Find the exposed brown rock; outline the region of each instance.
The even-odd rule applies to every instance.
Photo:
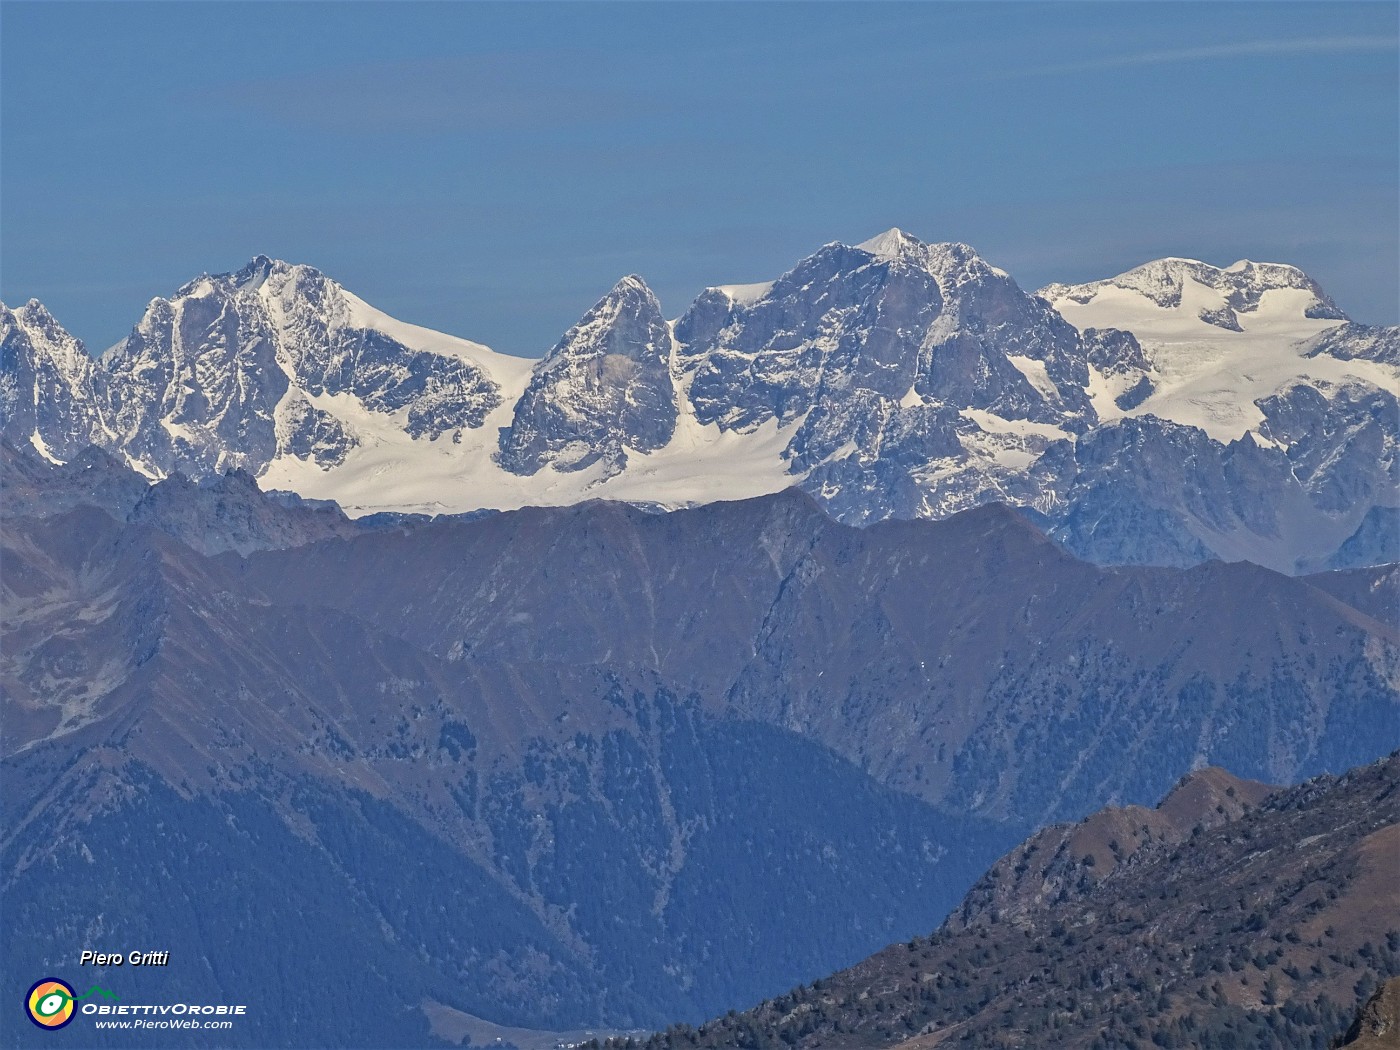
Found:
[[[1359,1050],[1393,1050],[1400,1047],[1400,978],[1392,978],[1385,982],[1362,1007],[1356,1019],[1339,1045]]]

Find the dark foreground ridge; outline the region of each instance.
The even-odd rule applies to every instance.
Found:
[[[936,933],[888,948],[852,968],[697,1028],[676,1026],[642,1044],[650,1050],[697,1047],[892,1047],[915,1050],[937,1047],[1196,1048],[1327,1048],[1380,982],[1400,972],[1400,755],[1335,778],[1325,777],[1265,795],[1259,786],[1211,769],[1190,777],[1155,810],[1105,810],[1078,824],[1047,828],[1010,853],[977,885],[961,909]],[[1375,1038],[1396,1015],[1394,981],[1365,1009],[1350,1032],[1356,1046],[1395,1046]]]

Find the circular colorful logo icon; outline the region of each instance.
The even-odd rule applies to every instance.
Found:
[[[54,978],[47,978],[34,983],[25,999],[28,1015],[33,1023],[45,1029],[58,1029],[70,1023],[75,1013],[74,989],[64,981]]]

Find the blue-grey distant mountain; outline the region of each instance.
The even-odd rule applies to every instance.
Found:
[[[1076,554],[1101,563],[1188,565],[1210,558],[1251,561],[1289,572],[1400,559],[1384,523],[1400,509],[1400,330],[1352,323],[1309,276],[1289,265],[1240,262],[1226,268],[1164,258],[1111,279],[1029,293],[965,244],[927,244],[895,229],[857,246],[828,244],[772,282],[709,288],[673,323],[639,277],[626,277],[539,361],[515,358],[386,317],[314,269],[258,258],[237,273],[201,278],[151,305],[130,336],[93,363],[38,303],[0,314],[0,409],[5,437],[63,462],[96,443],[155,480],[177,471],[197,479],[239,467],[268,487],[336,501],[349,513],[437,513],[568,504],[600,496],[668,509],[801,487],[841,522],[861,524],[892,518],[937,518],[993,501],[1022,507]]]
[[[233,1036],[238,1045],[424,1046],[434,1010],[538,1027],[628,1026],[707,1016],[781,991],[936,924],[992,859],[1038,824],[1160,794],[1184,770],[1210,762],[1278,782],[1367,760],[1395,746],[1397,635],[1380,575],[1328,574],[1318,585],[1250,565],[1101,569],[1071,557],[1007,507],[985,506],[946,519],[842,526],[800,491],[661,514],[604,502],[461,519],[351,522],[336,509],[260,493],[247,472],[150,486],[108,454],[88,449],[63,466],[4,444],[0,670],[3,938],[4,979],[67,971],[75,938],[163,946],[187,962],[169,974],[99,973],[123,994],[245,996],[260,1012]],[[302,972],[320,975],[327,1009],[303,1010]]]
[[[0,303],[0,427],[6,437],[30,446],[49,459],[66,462],[93,445],[112,447],[118,442],[102,419],[106,402],[105,385],[97,367],[81,343],[64,330],[40,302],[33,300],[13,311]]]

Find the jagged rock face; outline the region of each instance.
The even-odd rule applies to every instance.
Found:
[[[1117,408],[1125,412],[1137,408],[1152,394],[1155,388],[1151,375],[1152,366],[1145,356],[1141,346],[1131,333],[1109,328],[1103,329],[1087,328],[1083,333],[1086,361],[1105,380],[1111,384],[1110,393]]]
[[[310,267],[285,265],[259,258],[245,271],[247,287],[257,281],[269,315],[277,319],[281,350],[293,382],[311,396],[351,394],[370,412],[391,415],[407,409],[402,428],[413,437],[439,435],[482,426],[485,416],[502,402],[499,387],[482,369],[452,356],[412,349],[389,334],[366,325],[356,314],[341,287]]]
[[[652,292],[638,276],[628,276],[594,306],[536,366],[530,382],[515,407],[512,425],[500,431],[498,462],[510,472],[531,475],[549,464],[562,471],[579,471],[602,461],[605,477],[620,473],[628,465],[627,449],[645,453],[664,447],[674,435],[678,413],[670,366],[672,345],[670,329]]]
[[[54,464],[27,446],[17,446],[0,439],[0,519],[7,524],[25,519],[54,520],[80,506],[97,507],[118,522],[153,526],[203,554],[297,546],[330,537],[355,535],[366,527],[349,520],[335,504],[313,504],[289,493],[265,494],[247,472],[237,471],[192,482],[179,474],[152,484],[97,447],[91,445],[66,463]]]
[[[1006,499],[1018,488],[1014,473],[1049,446],[1091,426],[1097,419],[1087,392],[1089,374],[1079,334],[1042,301],[1021,291],[1010,277],[961,244],[925,244],[896,229],[855,247],[829,244],[770,286],[709,289],[676,325],[679,371],[689,377],[688,393],[698,421],[729,430],[749,431],[770,420],[798,425],[784,451],[790,471],[842,521],[863,522],[889,517],[938,516],[988,501]]]
[[[176,471],[197,477],[237,468],[259,473],[280,454],[312,459],[323,468],[338,465],[360,441],[353,416],[365,413],[389,417],[409,436],[434,438],[480,425],[501,400],[500,388],[481,368],[454,356],[410,348],[390,335],[364,323],[358,303],[336,283],[310,267],[289,265],[260,257],[236,273],[202,278],[183,287],[172,299],[155,299],[130,336],[103,357],[117,439],[133,458],[161,476]],[[354,400],[323,408],[312,401],[345,395]]]
[[[1088,435],[1073,452],[1076,468],[1068,473],[1065,449],[1035,465],[1047,482],[1058,477],[1052,530],[1088,557],[1181,563],[1204,556],[1251,559],[1285,571],[1364,564],[1350,557],[1400,558],[1400,548],[1383,555],[1363,539],[1339,552],[1368,516],[1397,504],[1400,373],[1400,329],[1351,324],[1307,275],[1292,267],[1242,262],[1223,270],[1188,260],[1163,260],[1107,280],[1078,286],[1053,285],[1040,292],[1085,333],[1101,416],[1134,425],[1118,434]],[[1138,352],[1125,344],[1108,354],[1100,331],[1107,325],[1130,331]]]
[[[115,457],[97,446],[88,447],[64,463],[53,463],[28,444],[17,445],[0,438],[0,518],[21,516],[44,518],[65,512],[82,503],[106,509],[115,517],[124,518],[151,490],[146,478],[120,465]]]
[[[909,518],[923,516],[929,488],[922,475],[934,463],[962,460],[966,454],[959,435],[978,429],[954,409],[935,403],[903,407],[897,402],[866,390],[836,404],[820,403],[808,414],[788,446],[793,471],[805,474],[803,488],[818,498],[837,519],[859,524],[887,517]],[[963,489],[958,495],[968,507],[978,502]]]
[[[699,420],[729,429],[751,430],[771,418],[785,424],[808,413],[819,397],[867,391],[896,401],[915,386],[923,339],[942,309],[941,293],[932,275],[915,267],[883,261],[862,249],[832,244],[797,265],[754,302],[744,302],[722,289],[708,289],[677,324],[680,369],[690,377],[689,394]]]
[[[1261,429],[1285,447],[1295,476],[1304,484],[1314,505],[1327,512],[1342,512],[1356,506],[1393,505],[1400,488],[1400,461],[1395,423],[1400,417],[1400,407],[1394,394],[1362,383],[1335,386],[1298,384],[1257,404],[1266,418]]]
[[[276,421],[282,450],[297,458],[313,460],[318,466],[327,469],[342,463],[349,451],[361,444],[352,428],[328,412],[316,408],[303,396],[293,394],[282,404]]]
[[[253,296],[239,294],[240,289],[207,279],[183,287],[173,300],[155,299],[129,337],[103,358],[113,394],[112,421],[130,456],[162,473],[179,472],[198,477],[236,467],[259,471],[276,453],[277,443],[272,414],[288,388],[287,375],[278,367],[276,337],[270,319]]]
[[[1393,366],[1400,365],[1400,326],[1371,326],[1349,322],[1328,330],[1318,337],[1306,356],[1310,358],[1324,355],[1343,360],[1368,360]]]
[[[855,248],[833,243],[815,253],[754,298],[722,288],[708,289],[676,325],[680,369],[690,377],[689,394],[699,421],[747,431],[772,418],[786,424],[819,406],[829,415],[847,395],[875,394],[863,404],[906,408],[928,403],[986,410],[1006,418],[1055,423],[1092,421],[1093,412],[1083,392],[1088,377],[1078,353],[1079,337],[1063,320],[962,244],[925,245],[897,230]]]
[[[1322,563],[1321,568],[1331,570],[1362,566],[1384,565],[1393,562],[1400,547],[1400,507],[1373,506],[1367,513],[1354,533],[1343,542],[1331,556]],[[1314,567],[1305,563],[1304,568]]]
[[[134,524],[148,524],[182,541],[193,549],[209,555],[231,550],[245,555],[255,550],[298,546],[326,538],[350,536],[360,531],[336,506],[313,506],[294,497],[285,504],[264,497],[249,473],[234,470],[226,475],[193,483],[178,475],[154,484],[128,514],[126,520]]]
[[[13,443],[31,445],[50,458],[66,461],[94,443],[102,443],[100,412],[101,399],[96,386],[94,364],[81,343],[66,332],[38,301],[33,300],[14,312],[0,303],[0,434]]]
[[[1283,521],[1289,510],[1308,502],[1284,451],[1245,438],[1222,446],[1200,430],[1151,417],[1124,419],[1092,431],[1073,446],[1059,446],[1032,469],[1055,494],[1058,511],[1048,521],[1050,534],[1072,551],[1113,562],[1185,566],[1216,556],[1234,536],[1263,537],[1256,543],[1279,542]]]
[[[940,349],[948,343],[934,344],[921,393],[961,407],[985,409],[1005,417],[1058,425],[1077,432],[1096,422],[1095,412],[1085,392],[1089,377],[1078,333],[1037,297],[1024,293],[1006,273],[986,263],[969,246],[958,244],[924,245],[906,235],[900,235],[899,256],[921,261],[936,275],[949,309],[948,325],[957,331],[951,342],[963,352],[958,357],[964,382],[947,387]],[[1014,385],[1015,394],[981,403],[988,396],[984,370],[1000,371],[999,355],[1009,361],[1027,383]],[[883,237],[871,242],[877,251],[891,251]],[[971,360],[963,356],[975,347]]]
[[[1252,560],[1287,573],[1400,557],[1383,546],[1400,489],[1400,330],[1349,323],[1304,272],[1284,265],[1241,263],[1222,269],[1189,260],[1164,259],[1102,282],[1051,286],[1032,296],[964,244],[927,244],[894,229],[858,246],[828,244],[772,283],[707,289],[672,326],[640,278],[624,278],[535,366],[385,317],[315,270],[259,258],[236,274],[202,278],[151,307],[130,338],[92,369],[37,303],[27,326],[9,314],[1,392],[8,436],[64,460],[90,439],[123,456],[153,478],[179,471],[198,479],[244,468],[270,486],[338,502],[351,513],[459,512],[615,498],[667,508],[759,495],[797,484],[843,523],[944,516],[992,501],[1022,507],[1080,555],[1099,562],[1180,565],[1213,557]]]

